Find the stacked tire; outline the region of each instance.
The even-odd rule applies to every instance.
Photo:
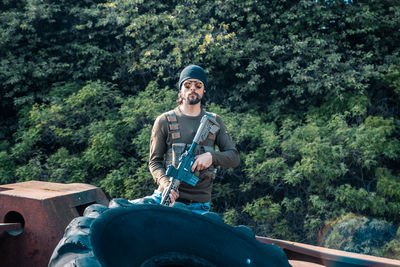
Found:
[[[186,209],[162,206],[157,204],[133,204],[124,199],[113,199],[107,207],[97,204],[92,205],[86,208],[84,216],[75,218],[68,226],[63,237],[55,249],[49,263],[50,267],[73,266],[156,266],[290,266],[284,252],[275,245],[263,244],[256,240],[252,230],[243,226],[233,227],[225,224],[217,214],[213,213],[196,214]]]

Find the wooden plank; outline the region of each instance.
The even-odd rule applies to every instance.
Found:
[[[266,244],[274,244],[283,249],[288,256],[289,260],[294,259],[294,260],[298,259],[304,261],[308,261],[324,265],[325,266],[362,266],[385,267],[389,267],[400,266],[400,261],[379,257],[355,253],[315,246],[311,245],[288,241],[256,236],[257,240]]]

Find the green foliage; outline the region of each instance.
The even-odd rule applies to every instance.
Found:
[[[385,75],[383,75],[383,79],[387,81],[394,89],[394,91],[397,97],[397,100],[399,100],[400,92],[400,63],[398,62],[390,66],[387,74]]]
[[[212,198],[213,211],[223,214],[226,223],[251,225],[256,234],[315,244],[320,230],[329,222],[347,213],[355,213],[386,220],[397,225],[400,213],[399,162],[400,155],[399,130],[400,54],[399,41],[400,4],[396,1],[263,1],[163,1],[67,1],[63,0],[49,1],[0,1],[0,176],[0,184],[34,179],[57,182],[84,182],[99,186],[111,197],[137,198],[151,193],[155,186],[147,165],[152,124],[158,115],[176,106],[178,76],[183,67],[189,64],[200,64],[207,71],[210,84],[206,94],[210,103],[206,108],[222,117],[240,153],[242,164],[234,170],[219,169]],[[394,239],[383,245],[384,250],[374,249],[363,251],[370,254],[397,257],[399,243]]]
[[[365,217],[349,214],[331,225],[331,228],[327,230],[322,239],[323,245],[330,248],[339,249],[347,251],[366,254],[370,254],[374,251],[378,251],[382,254],[382,246],[393,238],[396,233],[395,227],[394,227],[386,222],[375,219],[370,219]],[[391,245],[393,246],[393,240]]]
[[[377,168],[376,171],[376,176],[378,180],[377,185],[377,193],[394,201],[399,202],[400,200],[400,179],[392,174],[390,170],[386,168]]]
[[[86,182],[87,171],[86,166],[87,162],[83,160],[79,157],[75,155],[71,155],[69,151],[65,148],[62,147],[59,149],[47,159],[44,165],[47,170],[50,170],[48,179],[52,182],[58,182],[62,183],[67,182],[67,183],[74,182]]]
[[[10,155],[5,151],[0,151],[0,184],[5,184],[9,183],[13,181],[15,166],[12,156]]]
[[[392,119],[387,120],[380,117],[367,117],[365,121],[354,131],[355,139],[350,145],[358,155],[357,160],[364,168],[368,169],[380,163],[379,160],[383,157],[390,159],[395,159],[398,157],[400,150],[400,145],[399,140],[390,138],[395,129],[395,126]]]
[[[398,229],[395,238],[393,239],[389,242],[384,245],[379,256],[384,257],[395,259],[399,260],[400,258],[400,231],[398,227]]]
[[[336,144],[334,138],[335,132],[325,126],[319,126],[315,123],[308,123],[295,129],[287,139],[282,141],[282,150],[284,154],[289,155],[290,159],[294,164],[293,168],[285,175],[284,180],[291,185],[296,186],[304,182],[308,183],[310,191],[314,190],[323,191],[334,180],[344,176],[348,170],[344,162],[347,152],[342,143]]]
[[[276,221],[276,219],[280,216],[281,212],[281,208],[279,204],[275,203],[272,202],[271,197],[267,196],[264,197],[256,200],[251,203],[248,203],[243,209],[243,211],[247,212],[249,215],[253,217],[254,221],[259,223],[267,221],[272,222]]]
[[[237,211],[235,209],[231,209],[231,210],[226,211],[223,216],[223,218],[224,222],[230,225],[235,226],[238,224],[238,219],[237,221],[238,216],[239,216]]]
[[[358,189],[353,187],[348,184],[345,184],[336,189],[335,193],[336,197],[336,201],[348,210],[356,212],[362,214],[366,214],[377,217],[385,217],[394,221],[399,218],[400,210],[400,206],[398,202],[392,201],[381,196],[375,192],[369,192],[363,188]]]
[[[270,196],[267,196],[257,199],[250,203],[248,203],[243,207],[243,211],[250,215],[254,223],[253,228],[257,230],[260,234],[269,236],[277,238],[282,238],[283,236],[287,236],[292,238],[295,236],[289,231],[291,230],[286,219],[282,216],[283,211],[282,210],[281,204],[273,202]]]

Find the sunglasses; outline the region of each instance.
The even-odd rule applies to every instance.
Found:
[[[199,81],[185,81],[183,84],[183,86],[186,88],[184,89],[189,89],[193,86],[191,85],[194,84],[196,89],[202,89],[204,86],[203,82]]]

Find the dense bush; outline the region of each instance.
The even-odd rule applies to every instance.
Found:
[[[100,0],[70,1],[2,0],[0,4],[0,81],[1,85],[0,116],[0,183],[4,184],[32,179],[59,182],[84,182],[99,186],[111,197],[137,198],[150,193],[155,187],[147,166],[149,138],[156,115],[176,106],[178,76],[183,67],[192,63],[202,65],[209,74],[210,86],[207,109],[222,116],[241,154],[242,164],[234,170],[220,169],[213,194],[212,210],[224,215],[226,223],[249,225],[260,235],[316,244],[319,233],[327,223],[350,212],[388,221],[397,226],[400,217],[399,140],[400,61],[399,48],[400,5],[398,1],[258,1],[254,0],[232,1],[104,1]],[[372,250],[367,253],[400,259],[398,238],[385,244],[385,252]]]
[[[388,253],[386,244],[390,242],[399,242],[398,238],[394,238],[396,234],[396,230],[394,226],[382,221],[375,219],[370,219],[352,214],[347,214],[347,215],[333,222],[326,227],[320,241],[324,247],[339,249],[352,252],[367,254],[376,253],[381,256],[386,256]]]

